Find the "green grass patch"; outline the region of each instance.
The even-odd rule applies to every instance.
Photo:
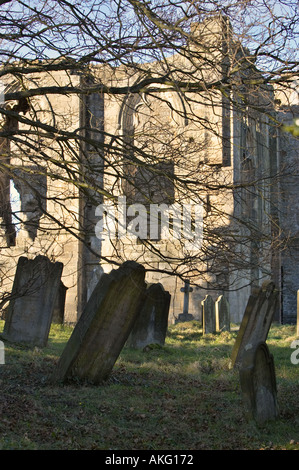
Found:
[[[107,382],[99,386],[73,384],[63,386],[50,384],[48,379],[54,370],[64,347],[72,331],[72,327],[52,325],[47,348],[31,348],[5,342],[5,364],[0,366],[0,449],[70,450],[83,449],[143,450],[252,449],[299,449],[299,366],[291,363],[290,357],[293,350],[289,347],[296,336],[295,326],[272,325],[267,342],[275,362],[279,409],[279,419],[261,427],[247,423],[244,417],[240,391],[238,371],[230,369],[230,356],[237,333],[237,329],[219,334],[202,336],[201,325],[197,321],[169,326],[165,347],[140,351],[124,348]],[[0,321],[0,333],[4,326]]]

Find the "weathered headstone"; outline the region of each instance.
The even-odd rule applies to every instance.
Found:
[[[274,362],[273,357],[268,348],[265,342],[260,342],[245,351],[239,371],[241,391],[245,411],[245,415],[248,421],[254,421],[258,424],[263,424],[268,421],[276,419],[278,415],[276,380]]]
[[[226,298],[222,295],[220,295],[216,301],[215,304],[216,329],[216,331],[222,332],[223,331],[230,331],[230,309],[229,304]]]
[[[52,321],[52,323],[63,324],[64,320],[65,303],[66,297],[67,288],[63,283],[61,280],[59,287],[57,295],[53,312]]]
[[[297,324],[296,329],[297,337],[299,337],[299,290],[297,290]]]
[[[63,268],[63,264],[58,262],[53,263],[46,257],[40,255],[33,259],[28,259],[24,257],[19,258],[14,281],[10,302],[7,311],[6,319],[2,336],[4,340],[15,342],[24,343],[36,346],[43,347],[47,344],[49,332],[60,283]]]
[[[189,313],[189,293],[193,291],[193,289],[190,285],[190,281],[188,279],[185,283],[184,287],[179,290],[184,293],[183,313],[179,314],[176,323],[179,322],[184,322],[191,321],[194,319],[193,315]]]
[[[87,381],[96,384],[107,379],[125,343],[140,312],[142,303],[144,299],[146,286],[145,279],[145,268],[137,263],[128,260],[120,268],[113,270],[108,274],[103,274],[91,295],[78,322],[75,327],[58,363],[57,367],[52,376],[52,382],[65,382],[72,379]]]
[[[128,346],[136,349],[142,349],[151,344],[157,344],[161,346],[165,345],[165,338],[167,333],[169,309],[171,296],[168,291],[165,291],[161,283],[151,284],[147,287],[144,302],[142,306],[141,311],[134,325],[128,340],[127,343]]]
[[[273,318],[278,298],[278,293],[273,282],[271,281],[265,281],[261,287],[255,290],[249,298],[244,314],[231,355],[231,367],[238,367],[241,363],[243,354],[245,350],[252,347],[262,341],[266,341],[267,337]]]
[[[201,302],[202,306],[202,316],[203,330],[203,334],[207,334],[212,333],[213,335],[216,331],[215,307],[214,301],[210,295],[206,295],[205,299]]]
[[[3,341],[0,341],[0,365],[3,364],[1,365],[5,364],[5,349]]]

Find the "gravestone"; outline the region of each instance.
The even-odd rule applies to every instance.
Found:
[[[60,283],[63,266],[63,264],[58,262],[53,263],[47,257],[39,255],[33,259],[29,259],[25,257],[19,257],[11,295],[2,336],[4,340],[29,344],[33,346],[43,347],[47,344],[49,332]]]
[[[127,261],[120,267],[102,275],[91,295],[83,311],[61,356],[56,369],[51,378],[51,382],[66,382],[73,379],[86,381],[92,383],[97,384],[107,379],[125,343],[140,312],[142,303],[144,299],[146,286],[145,281],[145,270],[143,266],[132,261]]]
[[[141,311],[134,325],[126,345],[132,348],[138,349],[142,349],[151,344],[157,344],[161,346],[165,345],[165,340],[168,324],[168,320],[170,301],[171,297],[168,291],[165,291],[163,287],[160,283],[155,284],[151,284],[147,287],[144,302],[142,306]]]
[[[61,324],[63,324],[64,321],[65,303],[67,288],[63,283],[61,280],[60,283],[57,295],[52,318],[52,323]]]
[[[213,335],[216,331],[215,307],[214,301],[210,295],[206,295],[205,299],[201,302],[202,308],[202,314],[203,330],[203,334],[207,334],[212,333]]]
[[[230,331],[230,309],[229,304],[226,298],[222,295],[220,295],[216,301],[215,304],[216,329],[216,331],[220,332],[225,331]]]
[[[260,288],[255,290],[249,298],[244,314],[231,355],[231,367],[238,367],[241,363],[243,354],[245,350],[257,344],[262,341],[266,341],[267,337],[274,315],[278,299],[278,293],[273,282],[271,281],[265,281]]]
[[[190,285],[190,281],[188,279],[185,283],[184,287],[179,290],[184,293],[183,313],[179,314],[176,323],[181,322],[186,322],[191,321],[194,319],[193,315],[189,313],[189,293],[193,291],[193,289]]]
[[[245,411],[245,415],[248,421],[254,421],[258,424],[261,425],[270,420],[275,420],[278,416],[277,394],[274,361],[265,342],[260,342],[245,351],[239,371],[242,398]]]
[[[6,364],[5,363],[5,349],[4,344],[1,340],[0,343],[0,365]]]

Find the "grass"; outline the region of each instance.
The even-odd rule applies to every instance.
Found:
[[[148,450],[247,449],[290,449],[299,450],[299,366],[291,363],[291,343],[296,337],[295,325],[274,325],[269,332],[267,343],[274,357],[280,414],[278,420],[259,427],[252,423],[248,424],[244,418],[238,372],[229,368],[230,354],[238,331],[203,336],[199,323],[191,322],[170,326],[164,348],[150,348],[146,351],[136,351],[124,348],[114,367],[109,380],[100,386],[74,384],[61,386],[50,384],[48,380],[72,331],[68,326],[52,325],[47,348],[40,349],[5,343],[5,364],[0,366],[0,450],[61,450],[97,449],[108,450]],[[4,326],[0,321],[0,332]]]

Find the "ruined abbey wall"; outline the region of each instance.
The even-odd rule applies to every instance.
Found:
[[[229,299],[232,322],[240,322],[252,288],[266,278],[273,278],[281,292],[278,320],[293,321],[296,314],[295,296],[297,288],[298,261],[297,184],[292,170],[283,181],[272,183],[271,177],[289,165],[297,167],[298,146],[294,139],[284,134],[274,135],[268,118],[249,111],[238,103],[238,94],[232,97],[236,106],[229,104],[226,96],[215,92],[212,105],[208,93],[188,93],[188,102],[193,104],[186,112],[178,93],[161,88],[155,93],[119,96],[106,94],[74,95],[51,95],[32,99],[29,114],[34,113],[41,125],[24,143],[4,139],[1,144],[2,162],[9,162],[9,177],[1,181],[2,201],[12,199],[8,185],[14,182],[19,206],[19,220],[14,221],[16,228],[11,241],[6,233],[10,222],[5,222],[3,213],[1,254],[2,272],[1,292],[10,292],[18,257],[22,255],[30,257],[43,254],[64,264],[62,280],[66,287],[65,322],[75,323],[100,276],[114,267],[113,263],[134,259],[147,268],[146,282],[161,282],[171,295],[170,322],[174,322],[183,309],[184,296],[181,290],[187,278],[193,285],[188,311],[196,318],[201,317],[201,302],[208,292],[215,299],[223,293]],[[197,269],[190,270],[188,265],[177,260],[200,253],[203,245],[169,236],[151,240],[148,232],[143,242],[130,234],[121,238],[98,235],[96,228],[99,221],[98,206],[107,202],[110,196],[126,196],[127,207],[133,204],[177,204],[189,203],[201,205],[204,220],[217,233],[227,233],[234,243],[234,249],[242,263],[238,265],[224,245],[211,257],[212,248],[207,244],[202,257],[197,257]],[[91,80],[99,81],[104,75],[107,84],[120,86],[134,83],[137,77],[120,68],[116,70],[94,67]],[[85,78],[80,74],[56,72],[50,76],[41,74],[28,78],[28,83],[53,84],[79,86]],[[267,238],[279,224],[290,228],[292,239],[288,249],[277,255]],[[273,100],[272,90],[267,88],[251,93],[251,99],[268,106]],[[143,148],[160,157],[149,172],[143,169],[141,157]],[[228,64],[219,56],[219,70],[198,68],[202,77],[221,76]],[[189,194],[185,192],[184,182],[191,174],[196,176],[199,185]],[[49,132],[47,126],[55,123],[65,134],[65,142]],[[179,61],[178,70],[191,67],[187,60],[174,56],[171,61]],[[18,125],[26,129],[26,113]],[[134,147],[141,152],[130,154],[132,165],[127,153]],[[85,188],[85,181],[92,179],[94,187]],[[172,174],[174,185],[163,174]],[[84,132],[85,142],[75,138]],[[92,143],[94,139],[100,144],[96,150]],[[138,172],[133,161],[139,157]],[[238,238],[247,240],[246,244],[237,243]],[[210,30],[217,35],[219,31],[211,26]],[[257,234],[262,232],[265,236],[258,239]],[[65,165],[58,165],[61,158]]]

